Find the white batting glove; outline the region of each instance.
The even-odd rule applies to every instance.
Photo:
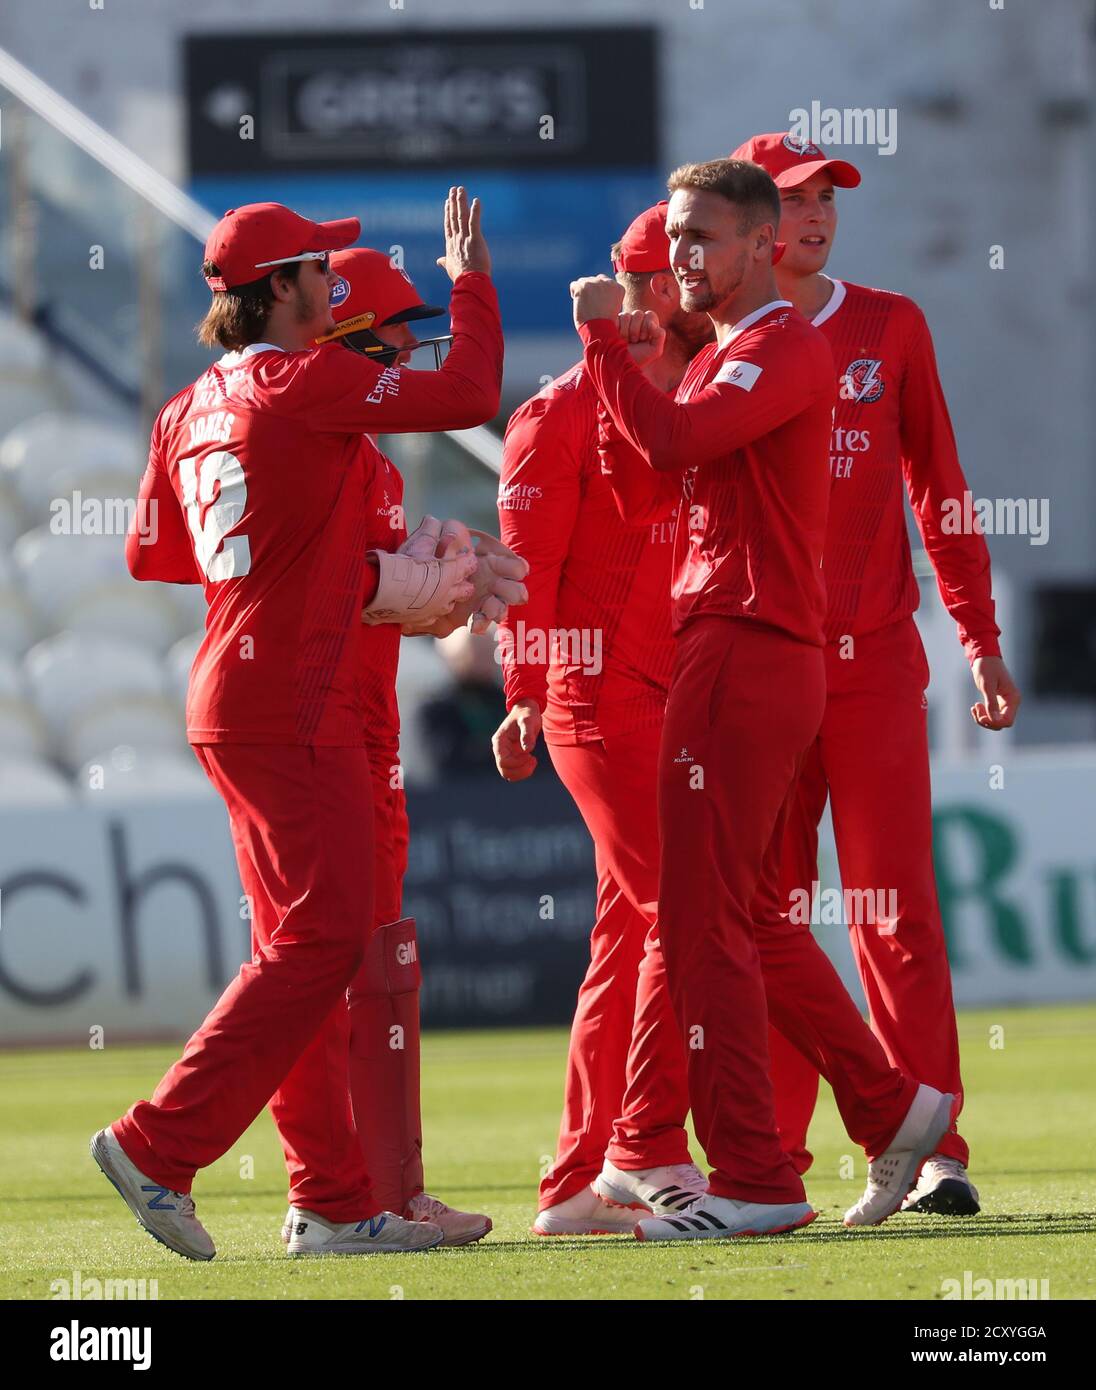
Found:
[[[470,549],[436,558],[442,536],[442,522],[428,515],[396,552],[374,551],[369,554],[379,573],[376,593],[362,612],[362,621],[371,625],[390,622],[417,627],[426,626],[448,615],[456,604],[472,598],[475,592],[472,578],[477,567],[476,555]],[[456,548],[447,544],[447,550]]]
[[[429,635],[441,638],[466,625],[476,635],[485,634],[491,623],[503,620],[511,606],[518,606],[528,601],[528,592],[522,581],[528,574],[529,564],[497,539],[481,531],[468,528],[458,521],[447,519],[442,528],[442,544],[453,546],[474,545],[478,564],[472,579],[474,591],[466,600],[458,602],[446,616],[432,623],[405,624],[402,629],[404,635]]]
[[[444,527],[453,523],[444,523],[427,513],[422,519],[417,527],[398,548],[397,553],[407,554],[419,560],[442,559],[440,543]]]

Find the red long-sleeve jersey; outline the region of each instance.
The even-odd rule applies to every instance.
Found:
[[[258,343],[221,359],[162,409],[154,428],[150,455],[127,545],[127,560],[136,578],[187,582],[196,562],[208,605],[206,635],[192,667],[187,705],[187,733],[192,742],[260,742],[360,746],[365,740],[357,640],[361,606],[373,580],[366,565],[368,468],[377,453],[363,448],[362,434],[464,428],[490,419],[498,410],[503,348],[497,298],[488,276],[466,272],[454,285],[451,303],[454,342],[441,372],[382,366],[335,343],[295,353]],[[142,545],[142,523],[154,501],[155,544]]]
[[[364,721],[365,741],[374,774],[388,781],[399,760],[400,721],[396,697],[396,682],[401,638],[400,625],[396,623],[372,624],[362,623],[358,640],[360,695]],[[402,475],[387,457],[378,450],[367,506],[366,550],[394,551],[407,539],[407,529],[402,505],[404,486]]]
[[[663,517],[637,527],[621,520],[608,479],[601,474],[597,445],[597,396],[580,362],[516,410],[507,427],[498,500],[501,540],[529,562],[528,602],[504,623],[500,639],[508,709],[520,698],[534,698],[542,708],[545,738],[558,743],[586,743],[660,724],[674,657],[669,604],[673,522]]]
[[[826,606],[821,568],[829,486],[827,465],[835,392],[832,356],[824,337],[785,301],[773,301],[742,319],[722,345],[708,345],[693,359],[672,402],[645,379],[612,321],[599,319],[583,325],[584,361],[611,422],[602,439],[603,466],[611,475],[622,514],[640,519],[661,515],[681,492],[674,540],[673,621],[675,633],[696,616],[729,616],[763,623],[821,647]]]
[[[839,389],[830,457],[832,483],[824,562],[828,599],[826,637],[829,642],[874,631],[912,615],[921,597],[913,571],[902,497],[904,484],[926,550],[934,566],[942,600],[957,624],[968,658],[1000,654],[991,589],[990,557],[983,534],[942,530],[941,505],[949,501],[960,504],[967,489],[937,369],[931,336],[923,314],[912,300],[890,292],[835,280],[833,295],[813,321],[830,343],[837,369]]]

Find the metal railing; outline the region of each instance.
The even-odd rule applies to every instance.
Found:
[[[191,338],[163,333],[165,322],[196,322],[204,311],[204,288],[195,270],[192,242],[203,245],[216,220],[213,214],[74,106],[6,51],[0,48],[0,87],[12,97],[0,109],[0,156],[7,167],[0,199],[7,242],[0,285],[18,317],[39,327],[55,345],[101,379],[121,405],[138,405],[147,422],[165,398],[199,373],[206,362]],[[497,475],[501,468],[501,441],[488,427],[445,433],[464,459]],[[74,257],[81,254],[94,263],[97,247],[101,262],[88,267],[98,273],[81,277]]]

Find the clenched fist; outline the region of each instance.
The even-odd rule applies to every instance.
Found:
[[[582,324],[597,319],[616,320],[623,303],[624,289],[616,280],[603,275],[581,278],[571,283],[570,290],[573,301],[574,320],[576,328]]]
[[[630,354],[639,367],[645,367],[658,359],[662,352],[666,337],[665,330],[653,310],[624,311],[618,315],[618,330],[629,346]]]

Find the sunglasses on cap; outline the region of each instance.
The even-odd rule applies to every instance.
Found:
[[[311,251],[292,256],[255,264],[255,268],[260,269],[280,266],[286,264],[308,261],[320,261],[320,268],[323,273],[328,273],[330,269],[330,251]]]

